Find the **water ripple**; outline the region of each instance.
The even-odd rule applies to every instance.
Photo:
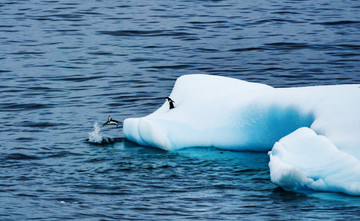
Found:
[[[118,31],[99,31],[98,33],[106,35],[119,36],[119,37],[123,36],[142,37],[156,37],[175,36],[188,36],[195,35],[190,33],[184,32],[175,31],[169,30],[148,30],[150,31],[144,30],[120,30]]]

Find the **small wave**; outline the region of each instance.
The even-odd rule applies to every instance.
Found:
[[[13,154],[9,154],[2,159],[5,160],[37,160],[41,158],[35,156],[23,154],[21,153],[11,153]]]
[[[156,66],[150,66],[145,68],[163,69],[183,69],[188,68],[193,66],[191,65],[180,64],[178,65],[172,65]]]
[[[48,158],[60,158],[70,156],[78,156],[83,155],[78,153],[67,151],[60,151],[55,153],[54,153],[47,156],[45,157]]]
[[[0,110],[1,112],[6,111],[24,111],[41,109],[50,108],[54,106],[55,105],[50,104],[34,103],[21,103],[23,104],[15,103],[4,103],[0,105],[0,106],[2,110]]]
[[[260,20],[250,23],[250,25],[255,25],[269,23],[292,23],[290,24],[298,23],[302,23],[304,22],[294,20],[282,19],[274,18],[270,18],[272,19],[264,19]]]
[[[49,122],[37,122],[25,121],[23,124],[24,127],[39,128],[53,127],[61,125],[65,125],[63,124],[57,124]]]
[[[358,24],[360,23],[360,21],[343,20],[340,21],[336,21],[324,22],[318,22],[313,24],[327,25],[331,26],[338,25],[343,25]]]
[[[248,51],[263,50],[267,50],[261,47],[247,47],[245,48],[239,48],[231,49],[228,51],[235,52],[244,52]]]
[[[61,77],[55,78],[53,79],[57,81],[61,81],[78,82],[83,82],[93,80],[104,78],[101,76],[92,76],[86,77],[79,75],[75,75],[71,77]]]
[[[97,145],[102,146],[102,145],[115,144],[113,143],[128,141],[126,138],[116,138],[102,137],[102,139],[101,140],[96,142],[92,141],[89,139],[86,140],[86,142],[93,145]]]
[[[114,36],[127,37],[153,37],[172,36],[187,36],[194,35],[194,34],[186,32],[177,31],[165,30],[120,30],[116,31],[98,31],[99,34],[110,35]]]

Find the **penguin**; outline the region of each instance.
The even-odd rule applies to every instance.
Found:
[[[174,103],[176,102],[174,101],[169,97],[165,97],[165,100],[168,101],[169,105],[169,109],[171,109],[175,108]]]
[[[113,120],[109,115],[108,117],[108,121],[101,126],[114,125],[116,125],[117,128],[119,123],[117,120]]]

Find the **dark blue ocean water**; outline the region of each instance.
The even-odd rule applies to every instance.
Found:
[[[197,148],[168,152],[123,141],[105,145],[95,145],[85,142],[95,122],[104,123],[109,115],[122,122],[126,117],[139,117],[153,112],[164,102],[163,98],[169,94],[177,77],[191,73],[204,73],[225,76],[282,87],[331,84],[360,83],[360,2],[356,0],[333,1],[287,0],[257,1],[241,0],[208,1],[204,0],[92,1],[28,0],[24,1],[1,0],[0,6],[0,220],[62,220],[66,219],[85,220],[231,220],[352,219],[359,219],[360,198],[331,193],[297,193],[285,192],[270,182],[267,153],[232,152],[206,148]],[[122,128],[106,127],[101,133],[112,138],[123,138]]]

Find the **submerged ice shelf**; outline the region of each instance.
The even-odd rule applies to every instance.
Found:
[[[175,102],[175,108],[170,110],[166,102],[160,108],[150,115],[140,118],[129,118],[124,121],[124,134],[126,138],[141,145],[152,146],[168,150],[173,150],[186,147],[214,147],[229,150],[239,150],[270,151],[270,167],[272,181],[286,189],[295,190],[302,187],[326,191],[338,191],[350,194],[360,195],[360,176],[355,177],[351,182],[351,187],[347,186],[347,181],[337,183],[336,189],[334,182],[329,182],[329,174],[335,172],[342,173],[343,167],[339,166],[331,172],[319,169],[313,168],[316,173],[305,173],[305,165],[310,163],[306,159],[306,154],[315,155],[322,159],[323,152],[334,148],[340,153],[345,154],[341,159],[348,157],[355,161],[353,168],[360,170],[360,85],[319,86],[292,88],[274,88],[263,84],[255,83],[225,77],[197,74],[199,75],[184,75],[177,80],[170,96]],[[299,138],[305,130],[298,131],[299,128],[307,128],[315,138],[319,135],[328,141],[322,149],[317,150],[319,144],[318,139],[309,139],[310,135],[304,137],[309,140],[302,146]],[[310,185],[305,179],[311,179],[319,183],[324,181],[324,185]],[[294,171],[301,173],[302,179],[292,179]],[[295,159],[302,159],[299,164]],[[312,164],[315,168],[319,164]]]

